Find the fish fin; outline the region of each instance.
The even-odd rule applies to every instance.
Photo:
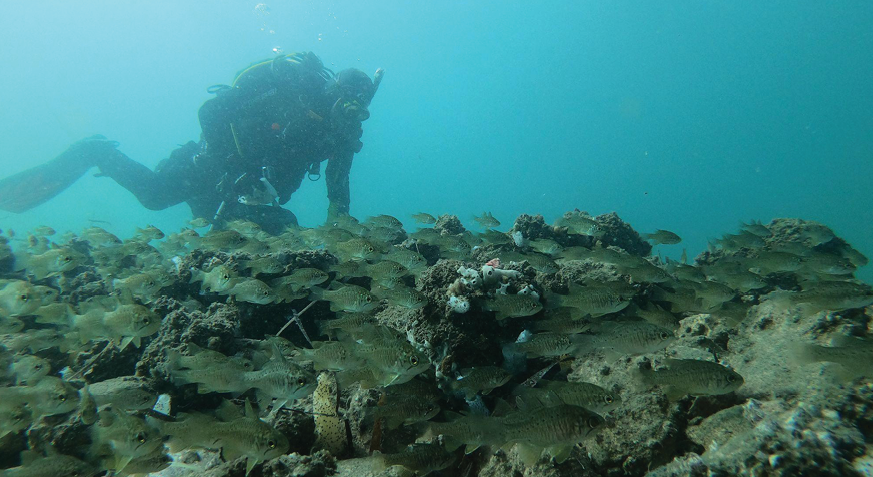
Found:
[[[543,449],[541,448],[522,443],[518,443],[516,446],[516,450],[520,460],[527,466],[530,467],[534,466],[539,460],[542,454]]]
[[[195,268],[191,268],[191,278],[190,278],[188,283],[191,284],[197,282],[202,282],[204,279],[205,273],[201,270]]]
[[[251,457],[250,457],[247,459],[246,468],[246,476],[248,476],[251,471],[259,462],[260,461]]]
[[[839,347],[856,346],[860,344],[865,344],[870,342],[861,338],[855,337],[849,335],[841,334],[837,334],[832,337],[830,342],[831,346]]]
[[[382,454],[379,450],[375,450],[371,458],[372,460],[370,461],[372,472],[381,472],[385,471],[388,467]]]
[[[842,365],[834,363],[829,363],[833,372],[834,382],[846,384],[851,382],[857,378],[865,375],[864,370],[852,369]]]
[[[803,366],[817,362],[817,361],[814,357],[814,353],[818,346],[814,344],[805,342],[797,342],[790,345],[788,349],[788,356],[799,366]]]
[[[404,420],[401,416],[386,416],[388,417],[383,417],[384,421],[384,425],[387,429],[391,430],[399,428],[403,424]]]
[[[447,435],[443,435],[442,439],[443,447],[449,452],[453,452],[465,444],[452,436]],[[429,435],[432,437],[436,437],[437,434],[433,433],[429,428]]]
[[[120,346],[119,347],[119,351],[123,351],[134,339],[134,337],[124,337],[121,342]]]
[[[608,361],[612,362],[616,361],[624,355],[614,348],[603,348],[601,350]]]
[[[287,366],[287,360],[281,351],[277,344],[274,339],[271,343],[271,350],[272,354],[271,359],[274,359],[284,366]]]
[[[200,353],[204,351],[204,348],[192,342],[188,342],[187,345],[187,350],[190,355],[193,356]]]
[[[634,379],[632,380],[633,386],[637,391],[642,391],[647,389],[655,384],[652,380],[653,369],[647,368],[643,368],[636,366],[631,369],[631,374]]]
[[[309,288],[311,294],[317,301],[325,299],[323,297],[326,290],[327,289],[317,286],[313,286]]]
[[[286,399],[277,399],[276,401],[272,403],[274,411],[275,410],[280,410],[288,405],[290,401]]]
[[[525,362],[526,354],[518,350],[519,347],[517,343],[506,343],[502,348],[502,352],[503,356],[507,362]]]
[[[215,413],[217,418],[222,421],[229,422],[244,417],[243,412],[229,400],[225,400],[220,403],[219,407]]]
[[[44,457],[44,456],[35,451],[31,450],[25,450],[20,453],[20,456],[22,467],[30,464],[39,459]],[[47,447],[53,449],[53,447],[49,446]]]
[[[249,399],[246,399],[245,406],[245,417],[250,418],[258,419],[259,417],[258,415],[254,410]]]
[[[577,308],[570,307],[569,314],[572,320],[576,321],[580,321],[586,318],[592,318],[592,315],[581,310]]]
[[[464,449],[465,455],[468,455],[472,453],[482,446],[479,444],[467,444]],[[450,451],[450,452],[454,450],[455,449],[448,449],[448,446],[446,449]]]
[[[231,448],[227,447],[222,447],[221,452],[222,455],[227,462],[231,462],[243,456],[243,453],[236,449]]]
[[[682,390],[677,388],[674,386],[667,385],[669,386],[664,386],[663,391],[668,400],[672,402],[678,401],[688,394]]]
[[[563,400],[560,398],[554,390],[544,390],[544,392],[537,395],[537,401],[543,406],[547,407],[551,407],[558,406],[564,404]]]
[[[119,472],[123,470],[130,462],[133,458],[132,454],[125,456],[116,456],[113,468],[114,472]]]
[[[571,453],[573,448],[569,446],[553,446],[547,449],[547,451],[555,460],[558,464],[562,463],[568,459]]]
[[[497,417],[504,416],[514,411],[514,410],[508,402],[502,399],[498,399],[492,412],[492,416]]]

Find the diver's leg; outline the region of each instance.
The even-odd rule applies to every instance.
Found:
[[[142,205],[151,210],[160,210],[176,204],[163,195],[165,189],[156,173],[145,166],[131,159],[122,153],[118,152],[105,160],[98,164],[101,172],[99,175],[109,177],[133,194]]]
[[[170,158],[162,161],[154,171],[135,161],[118,151],[109,155],[97,164],[101,171],[100,175],[110,177],[134,195],[143,206],[151,210],[161,210],[189,199],[191,186],[197,181],[192,176],[193,164],[187,152],[192,149],[192,142],[173,152]]]
[[[42,204],[66,189],[100,161],[116,152],[117,143],[108,140],[102,136],[93,136],[77,142],[51,161],[0,180],[0,209],[12,212],[20,213]]]

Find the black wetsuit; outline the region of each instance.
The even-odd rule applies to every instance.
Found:
[[[298,188],[306,175],[319,176],[321,161],[329,160],[325,171],[328,196],[333,213],[349,213],[349,174],[354,154],[361,150],[361,122],[336,119],[331,113],[337,98],[324,78],[294,71],[294,75],[278,74],[270,67],[253,68],[238,79],[234,86],[225,88],[201,107],[199,113],[202,134],[200,142],[190,142],[175,150],[152,171],[117,151],[98,163],[102,175],[110,177],[134,194],[145,207],[156,211],[187,201],[194,216],[212,220],[223,203],[220,220],[247,219],[257,223],[268,232],[275,233],[296,222],[294,213],[277,205],[244,205],[238,197],[252,192],[253,187],[264,188],[261,179],[265,175],[278,194],[276,203],[284,205]]]

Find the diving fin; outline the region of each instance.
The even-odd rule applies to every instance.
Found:
[[[29,210],[53,198],[74,183],[92,167],[96,166],[100,158],[115,150],[117,143],[98,135],[87,138],[72,145],[65,152],[48,162],[0,180],[0,209],[10,212],[19,213]]]

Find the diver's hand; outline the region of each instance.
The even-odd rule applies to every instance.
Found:
[[[105,176],[103,168],[119,156],[126,157],[116,149],[120,143],[109,140],[104,135],[94,135],[78,141],[70,146],[65,153],[72,159],[79,163],[90,167],[95,166],[100,167],[101,171],[93,176],[97,177]]]
[[[109,140],[104,136],[99,134],[85,138],[71,145],[68,151],[78,153],[84,155],[95,155],[106,154],[115,150],[119,146],[119,142]]]
[[[380,68],[378,68],[374,74],[374,93],[375,95],[375,90],[378,90],[378,88],[383,78],[385,71],[384,69]]]

